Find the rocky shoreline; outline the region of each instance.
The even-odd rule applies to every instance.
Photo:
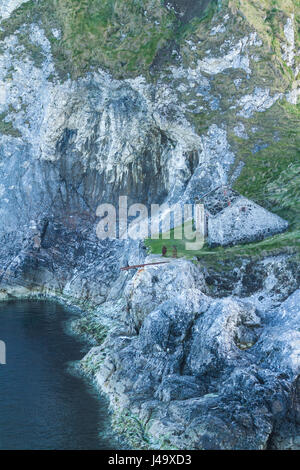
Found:
[[[161,445],[147,434],[144,426],[137,416],[131,413],[129,409],[121,410],[116,405],[116,400],[103,389],[95,377],[98,368],[92,364],[87,357],[83,357],[81,361],[72,365],[74,372],[88,379],[101,394],[105,394],[110,404],[111,420],[112,429],[116,434],[115,438],[120,440],[120,448],[141,450],[139,449],[159,449]],[[69,321],[67,329],[68,334],[84,338],[90,347],[101,344],[109,332],[108,328],[102,325],[96,313],[97,309],[95,306],[83,307],[83,304],[78,305],[77,299],[73,299],[59,294],[41,289],[41,290],[31,291],[26,294],[24,291],[19,293],[15,292],[1,295],[0,302],[6,302],[12,300],[39,300],[58,303],[81,315],[81,319],[74,319]]]
[[[133,448],[197,449],[234,449],[299,448],[298,433],[299,407],[294,398],[299,392],[299,332],[297,317],[300,291],[293,292],[293,277],[285,265],[286,286],[282,284],[283,269],[279,270],[282,278],[276,279],[270,267],[274,259],[269,260],[266,279],[261,278],[261,285],[249,296],[212,297],[200,264],[178,258],[163,266],[151,266],[137,272],[126,282],[119,279],[115,283],[125,286],[119,292],[120,299],[107,300],[99,306],[93,305],[93,298],[79,306],[83,315],[74,323],[74,332],[92,338],[95,344],[81,363],[82,370],[93,378],[98,388],[108,396],[113,414],[113,425],[117,432],[123,435]],[[58,296],[44,290],[27,293],[30,298],[44,298],[62,302],[70,307],[78,305],[77,299],[62,295]],[[154,261],[153,256],[144,261]],[[15,292],[9,296],[19,297]]]

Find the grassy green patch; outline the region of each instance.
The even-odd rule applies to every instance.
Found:
[[[256,259],[260,257],[279,254],[284,252],[296,255],[300,254],[300,229],[296,228],[287,231],[287,232],[270,237],[258,242],[226,247],[220,247],[210,248],[206,243],[201,250],[189,251],[185,249],[185,242],[188,240],[175,240],[172,233],[170,240],[161,239],[155,240],[149,238],[145,240],[145,244],[150,254],[161,254],[163,245],[167,248],[166,258],[172,257],[173,247],[176,246],[178,257],[182,257],[189,259],[197,258],[215,266],[219,263],[223,263],[234,258],[239,259],[245,257]]]
[[[160,0],[146,1],[98,0],[83,1],[73,0],[57,0],[55,7],[63,29],[63,42],[66,54],[69,59],[75,73],[85,69],[92,65],[100,65],[109,68],[119,67],[118,73],[122,76],[122,71],[131,73],[144,71],[152,62],[157,51],[171,37],[174,16],[162,7]]]
[[[2,29],[0,33],[0,40],[24,26],[33,23],[41,24],[52,46],[52,52],[61,76],[69,74],[74,77],[81,75],[90,69],[99,67],[106,68],[112,72],[118,77],[133,76],[147,72],[157,53],[163,47],[171,40],[180,41],[194,28],[193,24],[198,22],[197,18],[183,27],[173,11],[169,11],[161,0],[43,0],[36,2],[32,0],[22,5],[16,9],[8,20],[2,22]],[[203,14],[205,20],[209,20],[215,10],[210,6]],[[24,36],[19,40],[30,50],[34,48],[34,44],[28,44],[28,39]],[[57,28],[62,33],[59,39],[55,38],[53,34],[53,28]],[[33,54],[39,60],[36,49]],[[217,3],[213,0],[212,5]]]
[[[152,238],[148,238],[145,240],[145,244],[148,249],[149,253],[156,254],[162,254],[162,249],[164,246],[167,250],[165,257],[168,258],[173,257],[174,247],[176,248],[176,253],[178,257],[186,257],[187,259],[191,259],[195,257],[200,252],[196,250],[186,250],[186,243],[190,243],[192,241],[185,237],[184,229],[184,225],[181,226],[175,229],[171,229],[170,231],[159,234],[159,238],[156,239]],[[182,236],[182,239],[178,239],[178,236],[175,232],[176,229],[178,234],[178,228],[181,232]],[[191,227],[191,222],[187,222],[186,225],[189,230]]]
[[[42,25],[52,46],[52,51],[61,75],[67,71],[73,76],[77,76],[85,72],[91,67],[105,67],[114,71],[120,76],[124,73],[140,73],[150,66],[157,51],[172,35],[172,30],[175,19],[175,15],[167,11],[161,4],[160,0],[145,1],[129,0],[125,2],[121,0],[43,0],[37,3],[32,1],[24,4],[12,14],[11,18],[3,22],[3,29],[0,33],[0,40],[23,26],[35,22]],[[52,32],[52,28],[58,28],[62,33],[62,38],[56,39]],[[30,45],[29,49],[34,46]]]
[[[181,45],[191,36],[197,32],[210,42],[219,39],[206,36],[208,26],[221,3],[216,0],[212,0],[204,12],[200,9],[197,16],[186,22],[181,20],[174,12],[166,9],[162,0],[41,0],[37,2],[32,0],[17,8],[8,20],[1,22],[0,40],[27,24],[36,23],[42,26],[51,44],[53,54],[60,74],[76,76],[81,75],[92,67],[105,67],[119,77],[132,76],[142,73],[146,73],[160,50],[170,42],[174,41]],[[238,36],[243,27],[241,20],[241,15],[257,30],[262,37],[280,57],[280,41],[284,40],[283,29],[286,19],[296,9],[296,21],[299,15],[297,8],[299,1],[285,0],[230,0],[222,3],[222,9],[227,8],[227,4],[237,15],[233,17],[234,36]],[[24,35],[20,39],[28,50],[32,50],[38,63],[42,60],[41,52],[35,49]],[[62,33],[59,39],[54,37],[53,28],[59,29]],[[220,20],[225,12],[221,11]]]
[[[282,36],[282,28],[280,24],[289,16],[290,17],[294,12],[297,5],[298,1],[288,0],[229,0],[229,6],[234,10],[239,11],[263,38],[271,45],[275,35]]]

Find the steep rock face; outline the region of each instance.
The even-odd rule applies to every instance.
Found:
[[[111,397],[115,409],[130,410],[142,423],[151,439],[158,439],[161,445],[168,447],[196,449],[263,449],[277,445],[297,448],[297,401],[293,400],[299,372],[299,318],[298,291],[276,308],[276,298],[269,293],[269,305],[254,303],[253,298],[230,297],[216,300],[205,294],[202,271],[185,261],[174,261],[164,267],[148,267],[136,274],[129,284],[125,297],[128,303],[120,307],[113,331],[101,346],[93,348],[84,360],[84,367],[95,375],[97,382]],[[105,318],[105,305],[98,313],[101,318]],[[259,291],[260,296],[265,294],[263,286]],[[178,281],[182,287],[178,290]]]
[[[148,9],[139,9],[130,1],[91,2],[100,16],[94,17],[84,6],[73,15],[74,2],[18,2],[10,0],[0,7],[0,220],[1,298],[44,294],[78,304],[90,312],[85,322],[108,334],[104,344],[95,347],[84,361],[84,368],[92,373],[109,396],[116,413],[130,412],[159,446],[195,448],[296,448],[299,404],[298,333],[294,319],[298,314],[295,290],[299,287],[299,264],[295,254],[299,226],[297,190],[299,164],[297,152],[298,68],[295,8],[293,2],[281,2],[278,12],[271,12],[268,1],[259,11],[255,2],[230,1],[228,8],[220,3],[200,18],[209,2],[168,2],[165,9],[160,2],[143,2]],[[264,244],[239,247],[238,256],[212,267],[203,253],[197,254],[201,265],[178,259],[165,266],[136,273],[119,271],[120,266],[142,263],[146,256],[144,245],[130,240],[99,241],[96,235],[96,207],[101,203],[116,203],[120,195],[127,195],[130,203],[192,202],[201,194],[225,184],[235,185],[240,192],[290,221],[291,231]],[[209,260],[223,253],[208,251]]]

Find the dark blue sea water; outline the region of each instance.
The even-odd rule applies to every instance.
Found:
[[[0,449],[116,449],[116,444],[113,440],[109,424],[107,401],[101,398],[91,385],[81,377],[69,371],[71,362],[81,359],[84,354],[84,344],[78,339],[66,333],[65,323],[74,315],[65,308],[52,302],[28,301],[16,301],[18,302],[0,303],[0,339],[6,343],[7,365],[0,365]]]

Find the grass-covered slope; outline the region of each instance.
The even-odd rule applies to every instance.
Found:
[[[91,64],[95,65],[100,64],[105,67],[114,69],[119,68],[119,76],[123,72],[141,72],[150,66],[158,49],[172,36],[172,29],[175,18],[173,14],[165,9],[161,4],[160,0],[147,1],[99,0],[59,0],[54,4],[63,29],[63,38],[66,54],[71,61],[76,70],[83,70]]]
[[[282,43],[286,41],[284,27],[288,19],[293,15],[298,26],[295,39],[295,50],[300,48],[299,24],[300,20],[300,0],[125,0],[30,0],[16,10],[8,20],[2,22],[0,30],[0,40],[19,30],[19,39],[38,64],[40,57],[36,45],[31,44],[24,28],[34,22],[41,25],[50,41],[57,70],[63,78],[70,76],[75,78],[94,68],[101,67],[110,71],[115,77],[124,78],[147,73],[160,54],[164,54],[165,63],[171,60],[171,52],[173,47],[179,50],[183,66],[193,68],[209,49],[217,57],[224,42],[233,40],[237,41],[255,30],[263,41],[263,47],[257,50],[260,60],[251,62],[252,73],[249,79],[242,70],[230,69],[215,75],[211,81],[211,94],[219,98],[219,109],[185,113],[199,135],[205,134],[210,125],[226,126],[230,145],[236,156],[236,167],[241,160],[245,165],[233,187],[239,192],[288,220],[290,224],[289,231],[260,242],[225,249],[209,250],[205,247],[198,255],[218,258],[245,255],[257,256],[261,254],[288,251],[298,251],[300,223],[299,218],[299,148],[300,106],[290,105],[284,97],[268,110],[262,113],[255,113],[248,119],[241,117],[237,120],[244,125],[247,139],[240,138],[232,131],[237,121],[236,113],[231,108],[233,97],[236,102],[245,95],[253,93],[257,87],[269,89],[272,96],[276,93],[284,94],[298,84],[292,70],[282,58]],[[215,24],[221,24],[227,12],[230,16],[223,34],[210,36],[211,20],[215,17]],[[12,134],[13,130],[3,114],[0,118],[0,132]],[[201,98],[189,91],[188,95],[181,98],[183,105],[194,98],[198,108]],[[161,241],[147,241],[154,252],[161,252]],[[234,83],[235,78],[242,79],[242,85],[237,89]],[[191,41],[198,46],[192,49],[189,45]],[[53,33],[56,29],[61,32],[60,36]],[[176,241],[180,253],[183,247]],[[295,56],[295,67],[300,58]],[[174,242],[170,241],[170,250]]]
[[[181,16],[172,6],[172,2],[165,2],[161,0],[32,0],[20,6],[10,18],[2,23],[2,31],[0,31],[0,40],[24,25],[34,21],[42,25],[52,44],[52,51],[58,68],[62,75],[69,73],[74,77],[81,75],[93,67],[101,67],[107,69],[119,78],[146,73],[153,62],[158,51],[164,47],[168,42],[182,36],[183,26],[192,19],[187,16]],[[217,5],[217,0],[194,0],[193,4],[198,6],[192,15],[201,18],[205,17],[207,12]],[[60,38],[55,38],[52,32],[53,28],[58,28],[62,33]]]

